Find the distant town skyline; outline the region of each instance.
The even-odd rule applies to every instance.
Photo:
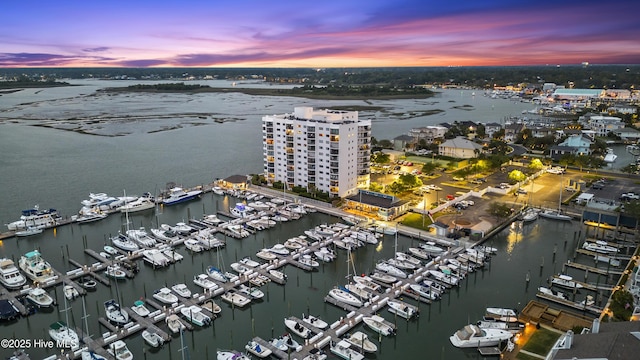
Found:
[[[583,0],[521,2],[501,0],[448,2],[429,0],[388,0],[303,2],[286,0],[269,2],[250,0],[121,1],[64,1],[29,0],[3,2],[3,20],[0,24],[0,67],[311,67],[470,66],[593,64],[640,64],[640,2],[629,0],[610,2]]]

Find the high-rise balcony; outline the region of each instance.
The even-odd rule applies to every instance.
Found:
[[[339,143],[335,142],[331,142],[333,143],[330,143],[330,149],[339,149]]]
[[[333,162],[330,162],[330,168],[338,168],[339,166],[339,162],[335,161],[331,161]]]

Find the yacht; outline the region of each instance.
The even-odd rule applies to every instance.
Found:
[[[462,348],[475,347],[481,347],[496,346],[501,342],[509,339],[514,335],[507,330],[487,328],[483,329],[474,324],[470,324],[455,332],[450,338],[451,343],[456,347]]]
[[[312,268],[315,268],[319,267],[319,263],[310,256],[312,255],[304,255],[298,258],[298,262],[304,265],[308,266]]]
[[[96,208],[84,207],[78,212],[80,214],[72,216],[72,220],[82,224],[98,221],[105,218],[109,215]]]
[[[40,308],[48,308],[53,306],[54,302],[53,298],[42,288],[37,287],[31,289],[26,296],[27,300],[36,306]]]
[[[239,274],[241,275],[246,273],[250,271],[250,268],[242,264],[235,262],[231,264],[230,267]]]
[[[204,251],[203,247],[198,240],[192,239],[188,239],[184,241],[184,243],[185,247],[189,250],[196,253]]]
[[[168,205],[172,205],[192,200],[198,197],[202,194],[202,190],[196,190],[186,191],[179,187],[175,187],[169,190],[169,196],[162,200],[163,204]]]
[[[117,340],[109,345],[108,352],[114,356],[116,360],[133,360],[133,355],[127,346],[125,342],[121,340]]]
[[[382,283],[389,284],[396,282],[398,279],[390,275],[384,273],[378,272],[374,272],[369,275],[371,279]]]
[[[165,287],[162,288],[155,291],[154,292],[153,297],[157,300],[165,304],[171,304],[176,303],[179,301],[178,297],[174,294],[173,294],[169,288]]]
[[[143,211],[147,210],[154,209],[156,205],[154,201],[149,197],[141,197],[136,200],[132,202],[126,204],[118,208],[119,211],[123,213],[130,213]]]
[[[8,289],[16,289],[21,287],[26,284],[26,279],[19,271],[12,260],[7,258],[2,258],[0,261],[0,282]]]
[[[421,248],[410,247],[408,250],[412,255],[421,259],[429,261],[432,257],[427,251]]]
[[[182,307],[180,310],[181,314],[183,315],[185,319],[198,326],[202,327],[206,326],[212,322],[211,318],[203,313],[201,308],[195,304],[190,306]]]
[[[242,203],[236,203],[235,207],[230,208],[230,213],[233,217],[240,218],[247,218],[252,216],[253,212],[254,209]]]
[[[382,272],[395,277],[400,278],[407,278],[407,274],[403,271],[392,265],[386,262],[380,262],[376,264],[376,269]]]
[[[129,322],[129,316],[127,312],[122,310],[119,304],[113,299],[105,301],[104,305],[105,311],[106,316],[109,321],[117,325],[123,325]]]
[[[350,348],[351,343],[344,340],[342,340],[336,343],[332,342],[330,346],[330,351],[340,358],[348,360],[361,360],[365,359],[364,355],[360,354],[359,352],[355,350]]]
[[[488,307],[485,311],[485,317],[491,318],[502,321],[509,322],[517,322],[517,312],[515,309],[505,308]]]
[[[62,344],[66,347],[73,348],[79,346],[79,337],[75,330],[71,329],[66,323],[61,321],[58,321],[50,325],[49,332],[50,337],[58,344]]]
[[[371,277],[363,275],[364,276],[353,276],[352,278],[355,283],[360,284],[363,288],[372,292],[381,292],[382,288],[379,284],[375,283]]]
[[[256,253],[256,255],[257,257],[264,260],[269,261],[271,261],[277,259],[277,256],[268,249],[263,249]]]
[[[444,250],[444,249],[436,245],[435,242],[427,242],[423,244],[420,244],[420,248],[421,248],[430,254],[435,255],[441,254]]]
[[[218,268],[214,266],[208,266],[206,271],[209,276],[215,280],[220,282],[225,283],[229,281],[229,278],[225,275],[223,271]]]
[[[57,210],[52,208],[44,210],[40,210],[38,204],[31,209],[23,210],[19,220],[7,224],[8,230],[13,231],[17,231],[29,228],[40,229],[53,227],[61,223],[62,219]]]
[[[377,315],[373,315],[368,317],[363,317],[363,322],[373,330],[378,333],[384,336],[389,336],[394,334],[395,330],[390,325],[385,322],[384,318]]]
[[[139,228],[140,229],[127,230],[125,234],[127,238],[141,246],[147,247],[151,247],[155,245],[157,241],[149,235],[143,227]]]
[[[151,228],[150,231],[152,235],[162,241],[169,243],[171,243],[180,239],[178,234],[177,232],[170,229],[165,229]]]
[[[39,251],[34,249],[33,251],[27,253],[20,258],[19,263],[19,267],[27,276],[29,278],[35,282],[45,282],[54,277],[53,269],[49,263],[43,259]]]
[[[249,257],[248,256],[239,260],[239,263],[243,265],[251,268],[255,268],[259,266],[261,264],[253,260]]]
[[[27,228],[22,230],[16,231],[15,234],[16,237],[26,237],[39,234],[43,232],[43,229],[30,226],[27,226]]]
[[[290,254],[290,251],[282,244],[276,244],[271,248],[268,250],[277,255],[286,256]]]

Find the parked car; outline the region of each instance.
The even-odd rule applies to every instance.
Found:
[[[511,186],[507,183],[501,183],[497,186],[501,189],[506,189],[510,187]]]
[[[455,181],[464,181],[464,178],[456,176],[454,176],[451,178]]]
[[[630,200],[638,200],[640,199],[640,195],[636,194],[632,192],[627,192],[629,193],[623,193],[620,197],[621,200],[629,201]]]
[[[523,188],[519,188],[516,192],[518,194],[527,194],[527,190]]]
[[[603,189],[605,185],[603,182],[597,181],[592,184],[591,188],[595,190]]]
[[[566,188],[565,186],[565,191],[572,192],[576,192],[577,190],[577,189],[571,186],[567,186]]]

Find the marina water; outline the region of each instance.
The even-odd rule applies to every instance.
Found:
[[[148,133],[152,120],[136,124],[125,124],[128,135],[113,137],[94,136],[25,125],[23,120],[16,124],[6,122],[0,126],[0,165],[3,170],[0,183],[3,189],[0,214],[3,224],[17,219],[21,210],[37,204],[44,208],[55,207],[64,215],[73,215],[90,192],[105,192],[113,196],[160,191],[168,181],[190,186],[206,183],[234,174],[258,173],[262,170],[260,117],[264,114],[289,112],[296,106],[330,107],[334,105],[365,104],[357,101],[326,101],[291,98],[254,97],[240,94],[206,94],[190,99],[207,107],[204,111],[242,120],[199,125],[180,117],[157,120],[179,122],[182,127],[172,130]],[[420,354],[442,359],[480,358],[476,351],[455,349],[447,338],[463,325],[478,320],[487,306],[521,308],[535,296],[536,287],[546,285],[547,277],[560,271],[563,263],[573,255],[581,229],[577,223],[563,223],[541,219],[531,224],[508,227],[488,242],[500,250],[485,270],[474,273],[432,305],[420,304],[421,317],[408,322],[384,310],[379,314],[398,325],[398,336],[381,339],[378,353],[367,357],[383,359]],[[214,358],[217,348],[242,350],[247,341],[256,336],[268,339],[286,333],[283,318],[310,313],[331,323],[345,315],[344,311],[322,301],[330,288],[344,283],[347,274],[346,253],[341,251],[336,262],[321,265],[320,271],[311,273],[289,266],[284,270],[290,279],[284,287],[271,282],[264,287],[265,300],[244,309],[234,309],[216,298],[223,309],[222,315],[209,327],[185,333],[185,342],[192,359]],[[380,117],[374,121],[373,133],[377,138],[405,133],[412,127],[459,120],[498,121],[505,116],[518,114],[532,105],[471,95],[470,91],[451,90],[432,100],[389,100],[372,102],[393,109],[389,113],[408,112],[417,109],[444,108],[443,115],[403,119]],[[96,261],[84,253],[83,244],[98,251],[125,225],[124,215],[115,214],[97,223],[64,226],[29,238],[3,240],[0,247],[0,255],[15,259],[36,247],[57,270],[64,272],[72,269],[68,258],[87,264]],[[155,289],[184,281],[192,291],[200,290],[191,280],[209,265],[218,265],[216,252],[190,255],[183,247],[179,251],[186,259],[167,268],[155,270],[145,264],[136,278],[118,282],[117,291],[124,307],[143,297],[150,297]],[[81,96],[92,92],[90,87],[46,89],[0,99],[4,111],[17,117],[93,106],[105,112],[118,105],[117,111],[134,113],[140,104],[114,103],[106,98],[97,104]],[[318,224],[334,222],[339,219],[316,212],[294,222],[285,223],[242,240],[227,239],[227,247],[221,250],[224,268],[243,256],[254,255],[259,249],[283,242]],[[207,193],[201,200],[131,216],[131,226],[151,228],[163,223],[171,224],[229,208],[239,200]],[[62,288],[49,291],[58,298],[59,308],[1,325],[3,336],[32,339],[48,339],[48,325],[64,317]],[[373,270],[376,261],[393,256],[394,238],[386,235],[377,246],[368,245],[354,252],[356,272],[363,274]],[[99,285],[98,291],[86,295],[87,323],[91,334],[98,336],[106,331],[96,320],[104,315],[103,301],[117,297],[116,288]],[[150,349],[138,335],[125,340],[137,359],[181,359],[179,338],[160,349]],[[71,302],[70,322],[84,329],[82,300]],[[161,101],[152,95],[138,95],[146,110],[161,106]],[[397,247],[402,250],[417,244],[417,240],[400,236]],[[38,359],[55,352],[31,348],[31,359]],[[474,104],[474,111],[454,110],[451,104],[461,105]],[[189,101],[187,95],[175,95],[171,101]],[[47,98],[45,102],[27,106],[18,105]],[[0,356],[9,356],[9,350],[0,349]],[[86,82],[97,89],[101,82]],[[378,338],[366,330],[377,343]],[[590,278],[592,282],[605,280]]]

